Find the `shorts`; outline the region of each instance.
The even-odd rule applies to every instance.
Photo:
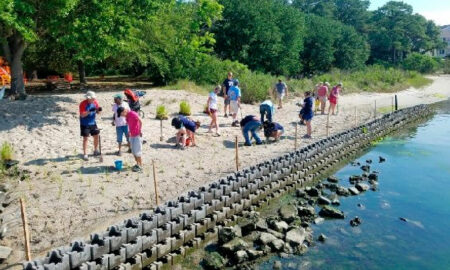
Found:
[[[229,97],[225,98],[224,99],[224,105],[230,105],[230,101]]]
[[[310,113],[305,113],[301,114],[302,119],[306,121],[311,121],[313,117],[313,112],[308,112]]]
[[[124,134],[128,142],[129,133],[127,125],[125,126],[120,126],[116,127],[117,142],[120,143],[124,142],[123,141],[123,136]]]
[[[237,114],[239,110],[239,106],[238,101],[233,100],[233,101],[230,102],[230,110],[232,114]]]
[[[89,137],[89,135],[94,136],[99,135],[100,131],[97,126],[98,125],[87,125],[89,126],[80,125],[80,136],[85,137]]]
[[[130,137],[129,140],[131,148],[132,154],[136,157],[141,157],[142,155],[142,138],[139,136],[135,137]]]
[[[277,99],[281,101],[282,100],[284,99],[285,93],[286,92],[279,93],[281,92],[277,92]]]
[[[217,112],[217,109],[211,109],[210,107],[209,111],[212,115],[213,114]]]
[[[329,102],[335,105],[337,104],[337,97],[333,97],[333,96],[329,98]]]

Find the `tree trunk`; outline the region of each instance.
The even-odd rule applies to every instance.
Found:
[[[87,83],[85,73],[85,69],[84,62],[82,60],[78,60],[77,62],[79,75],[80,84],[85,84]]]
[[[25,87],[23,73],[22,57],[26,46],[23,38],[17,33],[7,39],[2,45],[6,58],[9,63],[11,67],[11,93],[16,96],[22,99],[26,97]]]

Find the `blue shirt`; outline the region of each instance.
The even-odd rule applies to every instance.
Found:
[[[95,109],[99,108],[98,107],[98,103],[97,102],[91,103],[87,102],[87,100],[86,100],[82,102],[81,102],[79,107],[80,113],[86,112],[90,112],[89,113],[86,117],[81,117],[80,115],[80,125],[85,126],[89,126],[96,125],[95,116],[96,118],[96,113]]]
[[[262,102],[260,106],[264,105],[269,106],[272,114],[273,116],[275,109],[274,104],[269,100],[264,101],[263,104]]]
[[[228,93],[229,99],[232,101],[237,101],[240,96],[241,98],[241,91],[238,86],[233,86],[229,89]]]
[[[180,116],[179,118],[185,128],[195,133],[196,127],[196,126],[195,122],[192,121],[183,116]]]
[[[281,94],[284,93],[287,87],[285,83],[283,82],[279,83],[277,83],[276,86],[277,92]]]

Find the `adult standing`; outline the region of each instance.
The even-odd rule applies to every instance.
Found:
[[[269,100],[265,100],[264,102],[260,104],[260,108],[261,122],[264,123],[264,119],[266,115],[268,120],[270,122],[274,121],[273,120],[274,110],[274,104]]]
[[[221,89],[220,85],[215,87],[214,91],[210,93],[208,98],[207,103],[208,112],[211,118],[211,121],[210,126],[208,132],[212,132],[212,128],[215,128],[216,132],[216,136],[220,136],[219,129],[218,121],[217,118],[218,110],[217,95]]]
[[[139,116],[137,112],[121,107],[117,108],[117,114],[122,117],[125,117],[127,123],[129,128],[129,133],[130,135],[129,140],[132,152],[136,162],[136,165],[131,168],[135,172],[142,172],[142,120]]]
[[[224,117],[228,117],[227,110],[228,108],[228,111],[231,115],[230,106],[230,101],[228,93],[230,88],[234,85],[233,73],[232,72],[228,72],[227,77],[224,81],[222,85],[222,89],[224,98]]]
[[[113,120],[112,125],[116,127],[116,134],[118,146],[118,150],[117,155],[120,156],[121,154],[121,150],[123,139],[124,135],[126,139],[129,147],[130,147],[129,140],[129,131],[127,123],[126,118],[122,116],[119,116],[117,113],[118,108],[122,107],[122,108],[130,110],[128,103],[123,101],[123,98],[121,94],[118,94],[114,96],[114,103],[112,106],[113,116]]]
[[[322,86],[320,86],[317,92],[318,96],[319,101],[320,99],[321,114],[325,114],[325,109],[328,95],[329,89],[329,84],[328,82],[324,82]]]
[[[85,95],[85,99],[79,104],[80,126],[80,134],[83,138],[83,159],[87,161],[88,160],[87,149],[87,145],[89,136],[92,136],[94,140],[94,156],[100,155],[100,152],[98,151],[99,139],[100,130],[98,128],[96,122],[96,115],[100,113],[102,109],[97,102],[95,93],[92,91],[88,91]]]
[[[260,129],[262,124],[260,120],[255,116],[251,115],[248,115],[241,120],[240,124],[243,134],[245,141],[245,146],[252,146],[251,141],[249,135],[249,131],[255,140],[257,145],[263,144],[260,138],[257,133]]]
[[[330,110],[333,116],[334,114],[335,116],[335,109],[338,102],[338,100],[342,86],[342,83],[340,83],[335,86],[335,88],[334,86],[330,92],[329,99],[330,104],[328,112],[330,115]]]
[[[286,84],[280,79],[279,79],[275,86],[277,97],[277,98],[279,105],[278,109],[282,109],[283,104],[282,103],[285,96],[287,97],[288,93],[288,88]]]
[[[304,120],[305,124],[307,128],[307,134],[302,137],[304,138],[311,138],[312,129],[311,125],[311,121],[313,117],[314,113],[313,112],[313,99],[311,95],[311,92],[307,91],[304,95],[305,96],[304,103],[300,105],[302,108],[300,112],[299,117]]]
[[[228,94],[230,101],[230,112],[232,115],[233,123],[232,121],[232,126],[238,126],[239,122],[237,118],[238,113],[241,106],[240,102],[241,100],[241,91],[239,87],[239,82],[236,78],[233,82],[233,86],[229,89]]]

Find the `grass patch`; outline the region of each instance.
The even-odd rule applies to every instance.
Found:
[[[180,107],[179,114],[186,116],[192,115],[191,114],[191,108],[190,104],[186,101],[182,101],[180,104]]]
[[[158,105],[156,109],[156,119],[161,120],[167,120],[168,118],[168,113],[167,108],[163,105]]]
[[[387,114],[392,112],[392,106],[383,106],[385,107],[381,107],[377,108],[377,112],[381,113],[382,114]]]
[[[439,93],[436,93],[432,95],[433,97],[441,99],[445,99],[448,98],[444,95]]]
[[[168,86],[163,87],[163,89],[168,90],[184,90],[190,92],[199,94],[204,95],[208,94],[209,90],[213,89],[214,85],[199,85],[196,83],[192,81],[186,80],[178,80],[178,81],[172,84],[166,85]]]
[[[0,149],[0,155],[1,161],[3,161],[12,160],[13,158],[14,150],[12,144],[9,143],[5,141],[1,146]]]

